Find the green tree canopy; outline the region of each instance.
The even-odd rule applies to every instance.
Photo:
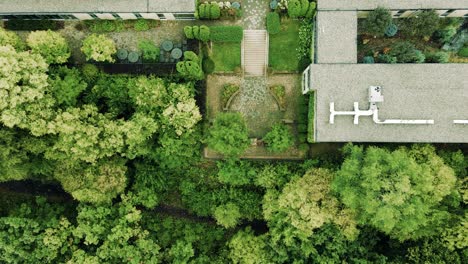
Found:
[[[64,37],[60,35],[60,33],[49,30],[45,31],[34,31],[29,34],[26,42],[33,52],[40,54],[44,58],[48,64],[61,64],[67,62],[67,61],[71,54],[68,44]]]
[[[248,133],[244,118],[238,113],[219,113],[214,121],[213,126],[209,130],[209,135],[207,141],[209,147],[214,150],[224,155],[231,157],[240,156],[247,148],[249,144]]]
[[[370,34],[377,36],[384,36],[385,32],[387,29],[392,23],[392,17],[390,12],[387,8],[378,7],[378,8],[370,12],[369,13],[364,23],[364,30]]]
[[[411,149],[402,148],[392,151],[383,148],[371,147],[365,148],[348,144],[344,149],[346,158],[333,182],[333,190],[338,193],[343,203],[356,213],[359,223],[372,226],[399,240],[415,239],[425,236],[432,235],[448,216],[447,212],[438,207],[444,198],[454,191],[456,178],[452,169],[443,163],[442,159],[436,155],[433,147],[427,145],[423,146],[414,145]]]

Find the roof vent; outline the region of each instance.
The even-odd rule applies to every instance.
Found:
[[[382,94],[382,87],[380,86],[370,86],[369,89],[369,102],[372,103],[380,103],[384,101],[384,98]]]

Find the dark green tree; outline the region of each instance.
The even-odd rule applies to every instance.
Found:
[[[214,121],[213,125],[209,130],[209,135],[207,141],[209,148],[210,148],[228,157],[236,157],[241,155],[246,150],[249,145],[248,133],[244,118],[238,113],[219,113]]]
[[[370,12],[364,23],[364,31],[375,36],[384,36],[385,32],[387,29],[392,23],[392,17],[390,12],[387,8],[378,7],[378,8]]]

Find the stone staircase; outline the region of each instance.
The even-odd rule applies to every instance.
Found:
[[[268,62],[268,34],[266,30],[244,30],[244,36],[242,44],[242,64],[245,76],[264,76],[266,73]]]

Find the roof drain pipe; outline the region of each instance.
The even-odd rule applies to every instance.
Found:
[[[454,120],[453,123],[456,124],[461,124],[468,125],[468,120]]]
[[[371,107],[370,108],[373,112],[373,121],[377,124],[410,124],[419,125],[430,124],[430,125],[434,124],[434,120],[409,120],[395,119],[379,120],[378,115],[378,108],[376,104],[375,103],[371,103]]]

